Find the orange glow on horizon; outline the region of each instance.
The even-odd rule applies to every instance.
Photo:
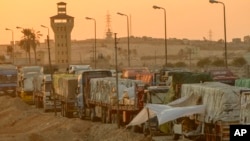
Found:
[[[222,5],[209,3],[209,0],[174,0],[170,1],[164,0],[122,0],[109,0],[101,1],[99,0],[83,1],[62,0],[67,3],[67,14],[75,18],[75,24],[72,33],[72,40],[81,40],[94,38],[93,23],[86,20],[85,17],[92,17],[96,19],[97,27],[97,38],[105,38],[106,22],[106,16],[108,12],[111,17],[111,31],[117,33],[117,37],[123,37],[127,36],[126,23],[126,18],[118,15],[115,13],[120,12],[129,15],[131,22],[131,30],[130,32],[132,36],[140,37],[145,36],[159,38],[164,38],[164,30],[163,11],[160,9],[153,9],[152,6],[155,5],[166,8],[167,26],[167,38],[182,38],[203,40],[203,37],[209,38],[209,31],[212,31],[212,40],[224,39],[223,24],[223,12]],[[15,40],[20,40],[21,36],[20,30],[16,30],[16,25],[25,28],[32,28],[46,35],[47,31],[40,27],[41,24],[50,27],[50,17],[57,14],[57,3],[62,1],[40,0],[33,1],[31,0],[9,0],[7,1],[0,1],[1,8],[0,9],[1,16],[0,35],[0,44],[8,44],[11,39],[11,33],[5,30],[5,28],[13,29],[15,34]],[[248,35],[250,31],[249,27],[250,23],[249,13],[250,5],[250,0],[244,0],[236,1],[220,0],[225,3],[226,9],[227,39],[229,42],[233,38],[242,38]],[[53,40],[54,35],[52,31],[50,36]],[[46,38],[44,35],[41,39]]]

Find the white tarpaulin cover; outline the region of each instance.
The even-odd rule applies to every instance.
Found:
[[[91,86],[90,89],[90,99],[94,101],[97,101],[105,103],[111,103],[112,99],[112,98],[117,96],[116,89],[116,78],[114,77],[107,77],[103,78],[92,78],[90,81]],[[138,84],[143,84],[142,81],[138,80],[126,79],[118,79],[118,96],[119,101],[122,101],[125,95],[125,93],[127,94],[127,98],[131,100],[131,101],[135,101],[136,92],[135,89],[135,85]]]
[[[159,125],[163,124],[169,121],[176,119],[180,117],[186,116],[198,113],[204,113],[205,109],[205,105],[193,105],[182,107],[176,107],[168,105],[156,104],[147,104],[136,116],[127,126],[139,125],[145,122],[150,118],[157,116],[159,123]],[[184,101],[189,99],[191,96],[186,96],[188,97],[183,97],[175,101],[171,102],[172,105],[178,104],[184,102]]]
[[[192,84],[183,84],[181,88],[181,97],[191,95],[201,96],[202,97],[201,102],[202,100],[202,104],[206,105],[206,111],[203,120],[207,123],[211,123],[215,122],[219,120],[228,121],[239,121],[240,119],[240,98],[241,96],[240,91],[242,90],[246,90],[249,88],[242,88],[229,85],[218,82],[204,82],[206,83]]]

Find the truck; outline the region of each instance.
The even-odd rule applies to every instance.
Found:
[[[54,104],[56,104],[56,107],[58,108],[60,107],[60,103],[57,102],[57,103],[54,102],[54,96],[52,92],[52,79],[50,74],[42,74],[35,76],[33,80],[34,87],[33,92],[33,97],[34,103],[37,109],[38,108],[43,108],[44,113],[45,112],[49,111],[54,110],[55,106]]]
[[[61,115],[65,117],[69,117],[70,118],[74,116],[74,113],[77,113],[76,98],[76,92],[78,79],[77,75],[71,74],[67,74],[63,73],[61,74],[54,74],[53,77],[53,84],[55,91],[55,99],[57,104],[58,102],[57,106],[61,111]],[[58,105],[59,103],[60,105],[60,106]]]
[[[209,82],[213,81],[209,74],[207,73],[201,73],[186,71],[180,70],[176,70],[170,69],[172,70],[168,70],[164,71],[164,82],[166,87],[167,85],[168,89],[168,90],[163,102],[161,103],[163,104],[167,104],[177,99],[181,98],[181,91],[182,85],[187,84],[192,84],[205,82]],[[159,130],[160,128],[160,131],[166,134],[171,134],[173,129],[172,122],[168,122],[170,123],[165,123],[164,125],[160,125]],[[177,123],[178,123],[182,120],[177,119],[176,122]],[[173,136],[177,136],[179,135],[175,135]]]
[[[232,70],[225,68],[221,68],[223,69],[217,68],[219,69],[211,69],[206,71],[211,75],[211,76],[214,81],[220,82],[234,86],[235,84],[235,80],[239,78],[231,71]]]
[[[240,111],[240,124],[245,125],[249,125],[250,123],[250,111],[249,113],[250,109],[250,90],[244,90],[246,91],[241,91],[241,96],[240,94],[241,98],[240,103],[241,104]],[[248,78],[240,78],[235,80],[235,86],[238,87],[250,88],[250,79]]]
[[[122,73],[121,78],[132,79],[136,79],[136,75],[142,73],[150,73],[149,69],[146,67],[126,67],[122,69]]]
[[[145,105],[149,103],[152,104],[164,104],[165,98],[166,97],[169,90],[169,86],[150,86],[145,90],[144,101]],[[145,136],[146,135],[150,135],[148,134],[155,135],[164,135],[164,133],[160,131],[160,129],[158,127],[158,121],[156,117],[153,118],[149,120],[145,123],[141,125],[142,130]]]
[[[116,122],[120,125],[124,125],[128,123],[132,118],[143,107],[143,103],[144,87],[143,82],[136,80],[118,78],[114,78],[109,70],[91,70],[82,72],[82,74],[78,76],[77,100],[78,112],[79,118],[83,119],[84,118],[89,118],[93,121],[100,119],[104,123],[112,123]],[[119,120],[117,120],[117,115],[118,117]],[[118,86],[118,93],[117,91]]]
[[[91,70],[92,69],[90,65],[69,65],[68,72],[68,73],[73,74],[77,74],[79,71],[84,70]]]
[[[0,95],[8,95],[13,97],[17,96],[14,94],[16,94],[17,78],[17,70],[16,66],[15,66],[11,64],[0,64]]]
[[[205,105],[205,112],[202,114],[198,114],[194,116],[196,121],[202,125],[199,135],[203,136],[203,140],[207,140],[208,141],[212,140],[225,141],[229,141],[230,136],[229,135],[229,131],[230,125],[240,124],[241,99],[241,91],[249,91],[249,88],[237,87],[226,84],[219,82],[203,82],[205,83],[189,84],[183,84],[181,88],[181,97],[191,97],[177,106],[189,106],[202,104]]]
[[[18,73],[17,82],[16,95],[22,99],[25,102],[29,104],[34,104],[33,95],[34,86],[33,81],[34,77],[38,76],[39,75],[43,74],[43,68],[40,66],[22,66],[18,67]]]
[[[167,85],[166,83],[171,75],[175,72],[178,72],[176,73],[180,72],[180,73],[182,72],[186,73],[184,72],[191,72],[187,70],[182,68],[172,68],[164,67],[160,69],[158,73],[159,73],[159,84],[162,85]]]

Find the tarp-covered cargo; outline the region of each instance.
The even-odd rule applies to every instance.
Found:
[[[77,83],[77,79],[78,81],[77,76],[74,76],[70,77],[66,77],[61,79],[62,83],[61,82],[62,86],[59,87],[62,88],[62,93],[58,94],[60,95],[67,99],[75,99],[76,97],[76,90],[78,82]]]
[[[127,126],[139,125],[156,116],[160,125],[161,125],[169,121],[174,120],[180,117],[187,116],[194,114],[201,113],[203,114],[205,110],[205,105],[197,105],[197,103],[192,101],[196,101],[200,98],[193,95],[189,95],[191,96],[186,96],[176,100],[172,102],[167,105],[159,104],[147,104],[133,119]]]
[[[170,72],[169,75],[172,76],[172,83],[176,84],[180,83],[178,84],[183,84],[196,83],[200,82],[213,81],[211,77],[208,73],[201,73],[185,72]]]
[[[168,92],[167,96],[164,102],[164,103],[168,104],[168,103],[181,97],[180,90],[181,92],[181,85],[184,84],[190,84],[204,82],[208,82],[213,81],[211,77],[208,73],[201,73],[187,72],[176,71],[172,72],[169,72],[168,76],[169,76],[167,84],[168,82],[170,86],[170,88]]]
[[[232,86],[218,82],[204,82],[206,83],[192,84],[183,84],[181,90],[181,95],[182,97],[190,95],[197,95],[202,97],[202,104],[206,105],[206,112],[204,116],[204,118],[205,122],[210,123],[221,120],[226,121],[239,121],[240,119],[240,92],[245,88],[243,88]]]
[[[22,66],[24,67],[19,67],[18,69],[20,73],[34,72],[44,73],[43,72],[43,67],[39,66]]]
[[[55,91],[56,94],[58,94],[62,93],[62,87],[61,89],[62,83],[62,81],[60,79],[68,77],[73,77],[76,75],[72,74],[54,74],[53,77],[53,84]]]
[[[240,78],[242,79],[236,79],[235,82],[235,86],[242,87],[250,88],[250,79],[244,78],[246,79]]]
[[[91,100],[100,102],[105,103],[110,103],[114,102],[110,100],[118,99],[117,98],[116,87],[116,78],[112,77],[108,77],[104,78],[92,78],[90,81],[90,87],[91,85],[90,92],[90,98]],[[136,84],[142,84],[142,81],[129,79],[118,79],[118,87],[119,103],[128,104],[134,105],[135,91]],[[123,101],[126,99],[128,101]]]

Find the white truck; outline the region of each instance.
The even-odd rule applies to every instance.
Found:
[[[57,108],[60,108],[60,103],[57,102],[55,103],[52,89],[52,82],[51,75],[49,74],[42,74],[35,77],[34,76],[33,82],[34,86],[33,95],[34,103],[37,108],[43,108],[44,112],[50,111],[54,110],[55,106],[56,103],[56,105]]]
[[[92,69],[90,65],[69,65],[68,72],[68,73],[73,74],[80,74],[78,73],[84,70],[91,70]]]
[[[24,102],[31,104],[33,104],[33,92],[34,88],[33,81],[34,77],[38,76],[39,75],[43,74],[43,67],[39,66],[21,66],[23,67],[19,67],[18,70],[17,84],[16,95],[21,98]]]

